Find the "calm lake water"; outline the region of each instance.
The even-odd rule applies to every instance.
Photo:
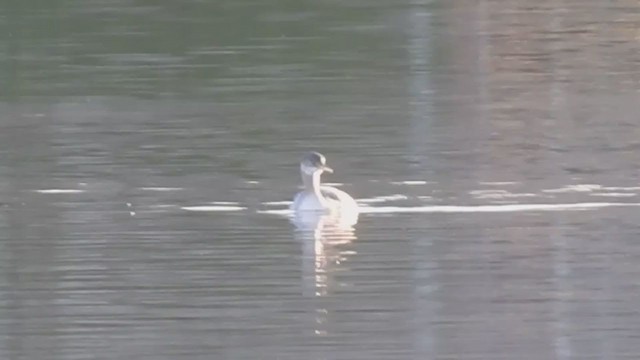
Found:
[[[0,50],[0,356],[4,359],[557,359],[637,359],[640,352],[640,117],[640,3],[631,0],[497,1],[358,0],[299,2],[259,1],[70,1],[60,2],[6,1],[0,8],[3,33]],[[290,222],[284,210],[299,186],[298,161],[309,149],[323,152],[336,172],[324,178],[356,197],[364,210],[353,228],[314,225],[301,228]]]

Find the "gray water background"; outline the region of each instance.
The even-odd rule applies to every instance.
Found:
[[[640,3],[631,0],[499,1],[191,1],[4,1],[0,14],[0,359],[637,359],[640,353],[640,228],[638,215],[640,147]],[[365,212],[353,231],[337,235],[300,233],[279,212],[298,189],[297,161],[310,149],[323,151],[336,173],[325,178],[377,211]]]

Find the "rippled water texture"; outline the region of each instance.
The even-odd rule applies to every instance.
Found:
[[[640,351],[639,184],[640,4],[631,0],[499,1],[200,1],[9,1],[0,6],[2,31],[0,84],[0,359],[172,359],[636,359]],[[304,151],[323,151],[335,172],[324,179],[356,197],[363,210],[355,225],[326,217],[289,218],[288,204],[299,185],[298,162]]]

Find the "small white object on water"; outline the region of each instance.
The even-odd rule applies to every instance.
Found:
[[[85,192],[84,190],[76,189],[39,189],[34,191],[41,194],[70,194],[81,193]]]

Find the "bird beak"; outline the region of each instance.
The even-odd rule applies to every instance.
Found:
[[[320,169],[322,169],[322,171],[330,173],[333,173],[334,172],[333,169],[327,166],[324,166]]]

